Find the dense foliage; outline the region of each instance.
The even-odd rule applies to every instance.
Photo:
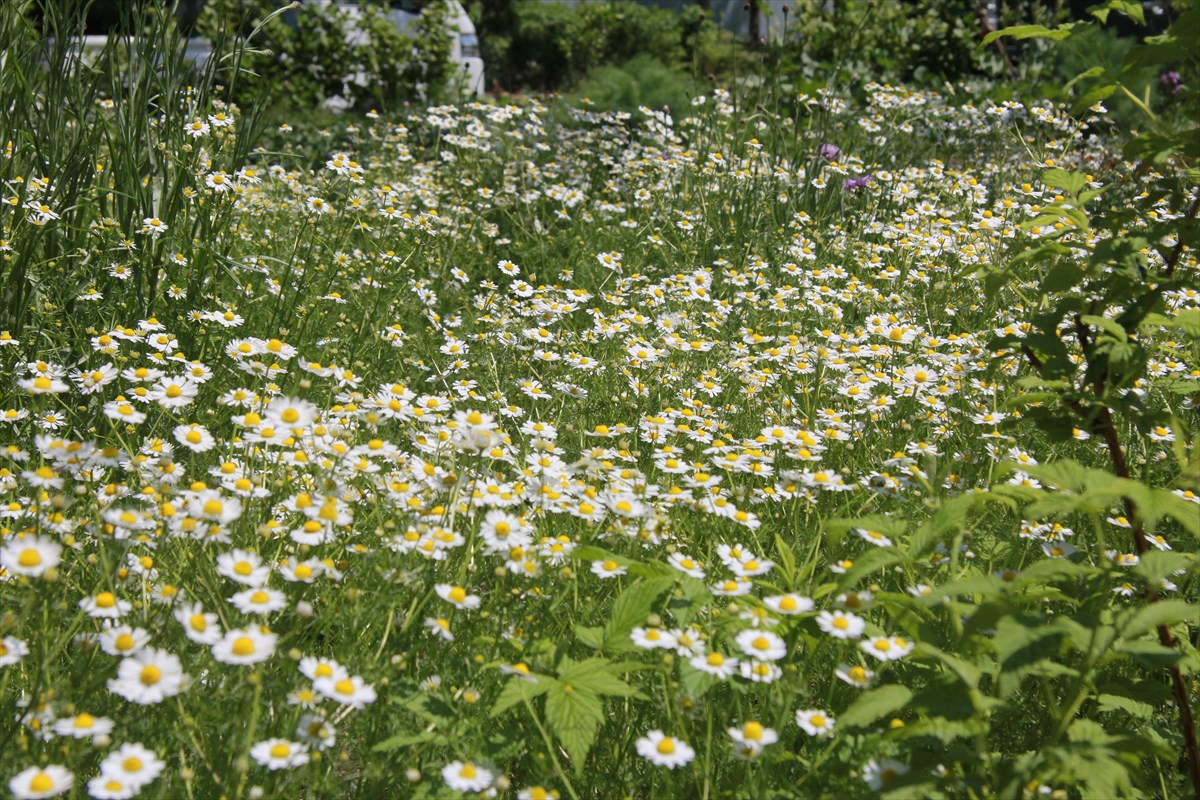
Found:
[[[272,0],[208,0],[197,22],[195,31],[215,42],[234,36],[248,37],[254,47],[238,75],[232,65],[224,65],[220,76],[232,90],[232,100],[243,104],[269,101],[303,113],[323,104],[338,110],[392,110],[417,100],[439,102],[454,93],[449,62],[451,40],[445,24],[446,8],[442,2],[431,2],[415,24],[412,36],[402,32],[386,13],[386,6],[364,1],[353,18],[335,4],[308,3],[278,14],[283,3]]]

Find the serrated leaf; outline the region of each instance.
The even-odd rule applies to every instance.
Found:
[[[959,530],[965,525],[968,512],[975,501],[971,494],[954,497],[944,502],[937,508],[932,517],[920,526],[914,533],[909,543],[908,550],[910,557],[917,558],[924,555],[949,532]]]
[[[685,696],[691,699],[699,699],[713,686],[720,682],[719,678],[707,672],[693,668],[689,663],[683,662],[680,668],[680,679],[681,687]]]
[[[1107,83],[1090,89],[1079,97],[1072,107],[1074,113],[1081,114],[1089,110],[1097,103],[1101,102],[1114,94],[1119,88],[1119,84],[1115,83]]]
[[[1045,38],[1060,41],[1067,39],[1071,34],[1070,26],[1065,25],[1053,30],[1040,25],[1021,25],[1013,26],[989,33],[984,38],[982,44],[986,46],[1003,37],[1016,39]]]
[[[1121,711],[1139,720],[1148,720],[1153,715],[1154,709],[1151,705],[1125,697],[1102,692],[1097,697],[1098,710],[1104,712]]]
[[[852,565],[841,577],[838,583],[841,588],[853,586],[859,579],[879,570],[909,560],[904,550],[894,547],[880,547],[872,549],[854,560]]]
[[[574,631],[576,639],[586,646],[596,649],[602,649],[604,638],[604,632],[602,627],[598,626],[588,626],[576,625]]]
[[[666,604],[667,609],[675,619],[680,626],[687,626],[711,601],[713,596],[704,582],[690,576],[684,576],[679,580],[680,596],[672,597]]]
[[[836,518],[826,521],[825,528],[831,532],[844,533],[852,529],[857,528],[878,531],[894,539],[904,533],[908,525],[907,520],[900,517],[887,515],[867,515],[859,518]]]
[[[1127,333],[1123,327],[1114,320],[1109,318],[1098,315],[1081,315],[1080,319],[1085,323],[1102,329],[1117,339],[1122,342],[1128,341]]]
[[[545,715],[548,726],[564,747],[572,760],[576,774],[580,774],[589,750],[604,719],[603,706],[598,696],[583,689],[555,681],[552,690],[547,693],[545,705]]]
[[[1036,562],[1022,571],[1016,580],[1022,585],[1026,585],[1042,583],[1059,583],[1067,581],[1074,583],[1080,579],[1097,573],[1098,569],[1089,565],[1058,558],[1053,559],[1048,558]]]
[[[602,658],[591,658],[581,661],[564,660],[564,665],[559,671],[560,682],[600,695],[610,695],[628,697],[635,694],[635,690],[617,676],[612,662]]]
[[[1119,641],[1114,648],[1118,652],[1129,656],[1134,660],[1143,665],[1153,669],[1160,669],[1177,665],[1183,661],[1185,657],[1183,653],[1165,647],[1156,641],[1145,639]]]
[[[1052,293],[1065,291],[1074,287],[1086,274],[1085,270],[1075,262],[1063,260],[1058,262],[1048,270],[1041,283],[1040,289],[1042,293]]]
[[[1171,551],[1150,550],[1142,556],[1133,571],[1149,583],[1158,584],[1164,579],[1171,577],[1179,570],[1186,570],[1195,566],[1195,557],[1188,553],[1182,553]]]
[[[884,716],[892,713],[905,706],[913,697],[911,690],[903,686],[892,684],[868,690],[835,719],[839,728],[858,728],[867,726]]]
[[[553,684],[551,679],[539,675],[533,682],[519,677],[513,677],[501,691],[489,714],[490,718],[495,718],[514,706],[535,698],[547,692]]]
[[[1196,607],[1186,600],[1162,600],[1126,610],[1119,615],[1116,626],[1122,638],[1131,639],[1141,636],[1156,629],[1161,625],[1171,625],[1183,621],[1196,622]]]
[[[655,600],[675,584],[675,579],[671,575],[653,578],[643,578],[627,587],[614,601],[609,620],[604,627],[603,650],[607,652],[625,652],[635,648],[629,637],[632,629],[645,623]]]
[[[1069,172],[1060,168],[1053,168],[1043,172],[1042,181],[1048,186],[1061,189],[1071,195],[1077,195],[1087,184],[1087,179],[1084,174],[1077,172]]]
[[[914,658],[931,658],[943,664],[966,685],[972,688],[977,687],[982,671],[974,664],[961,657],[948,653],[928,643],[919,643],[914,653]]]
[[[399,734],[391,737],[377,744],[371,748],[372,752],[381,753],[388,752],[404,748],[436,741],[444,741],[445,737],[435,731],[423,731],[415,734]]]

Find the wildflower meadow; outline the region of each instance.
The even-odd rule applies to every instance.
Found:
[[[1116,125],[1107,106],[1126,101],[1119,83],[1076,106],[871,83],[799,90],[713,86],[684,108],[607,111],[555,97],[489,98],[284,125],[231,103],[173,59],[179,43],[113,42],[97,62],[46,70],[72,56],[65,36],[51,46],[5,3],[0,71],[0,784],[14,798],[427,798],[1188,797],[1196,773],[1196,547],[1200,529],[1200,309],[1194,126],[1170,137],[1161,108],[1136,132]],[[1070,29],[1016,32],[1069,40]]]

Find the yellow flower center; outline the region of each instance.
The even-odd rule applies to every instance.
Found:
[[[763,729],[760,723],[754,722],[748,722],[743,727],[743,735],[745,739],[757,741],[761,739],[763,734]]]
[[[239,656],[247,656],[252,655],[255,651],[255,646],[253,640],[249,637],[239,637],[234,641],[231,649],[233,654]]]
[[[461,587],[456,586],[451,588],[448,594],[448,598],[452,603],[461,604],[466,600],[467,595],[465,590]]]
[[[162,676],[161,670],[157,667],[153,665],[146,665],[141,671],[139,677],[141,683],[148,686],[154,685],[160,681]]]
[[[676,748],[673,738],[668,737],[663,739],[657,744],[656,749],[659,754],[666,755],[671,755],[675,752]]]
[[[42,562],[42,557],[39,551],[33,548],[28,548],[21,551],[18,557],[18,564],[24,568],[33,568],[39,566]]]
[[[33,792],[41,793],[50,791],[54,785],[52,780],[45,772],[38,772],[31,780],[29,784],[29,790]]]
[[[290,747],[286,744],[281,743],[273,745],[270,749],[270,755],[274,758],[286,758],[290,753]]]

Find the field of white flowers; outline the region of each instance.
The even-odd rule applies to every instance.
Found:
[[[1099,103],[1082,119],[1057,108],[870,84],[860,95],[793,96],[785,112],[716,90],[684,109],[613,113],[532,100],[437,106],[392,121],[373,115],[311,134],[274,131],[275,150],[245,147],[241,112],[208,99],[148,123],[165,145],[131,182],[101,141],[88,174],[35,171],[37,147],[12,130],[1,132],[0,243],[9,329],[0,335],[0,777],[15,798],[498,797],[1181,797],[1181,735],[1168,666],[1195,692],[1195,575],[1200,289],[1175,287],[1139,335],[1146,373],[1128,392],[1164,421],[1121,434],[1144,519],[1130,520],[1098,426],[1055,438],[1026,420],[1046,404],[1020,346],[1047,305],[1045,265],[1025,262],[990,280],[1019,248],[1049,239],[1094,250],[1101,237],[1057,206],[1093,190],[1134,229],[1185,215],[1156,194],[1169,176],[1118,155]],[[110,120],[146,112],[111,98],[87,112]],[[1197,256],[1185,248],[1176,266],[1197,285]],[[1157,626],[1175,627],[1174,649],[1156,639]],[[1133,526],[1145,525],[1149,551],[1136,549]]]

